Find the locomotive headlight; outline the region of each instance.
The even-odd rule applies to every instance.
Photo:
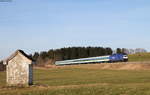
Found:
[[[124,54],[123,59],[128,59],[128,57],[129,56],[125,55]]]

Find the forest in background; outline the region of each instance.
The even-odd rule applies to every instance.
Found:
[[[36,52],[32,55],[29,56],[32,56],[33,60],[35,60],[37,65],[52,64],[56,61],[66,60],[75,59],[82,58],[93,57],[98,56],[111,55],[114,51],[109,47],[66,47],[68,48],[52,49],[51,49],[47,51],[43,51],[39,53],[40,52]],[[116,51],[116,53],[125,53],[125,49],[124,48],[120,49],[122,48],[117,48]]]
[[[142,48],[130,49],[122,48],[118,48],[115,50],[111,49],[113,48],[107,47],[64,47],[66,48],[55,49],[51,49],[47,51],[37,52],[36,52],[33,54],[28,55],[33,58],[32,59],[36,62],[36,65],[43,66],[47,64],[54,64],[56,60],[57,61],[66,60],[73,59],[84,58],[91,57],[102,56],[106,55],[110,55],[114,53],[119,53],[130,54],[134,54],[143,52],[147,52],[146,50]],[[2,65],[2,60],[0,63],[0,68],[4,67]]]

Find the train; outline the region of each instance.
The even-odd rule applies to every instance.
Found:
[[[128,56],[125,54],[113,54],[111,55],[104,56],[90,57],[86,58],[74,59],[70,60],[58,61],[55,62],[55,65],[70,65],[79,64],[83,64],[98,63],[107,63],[122,62],[127,62],[128,60]]]

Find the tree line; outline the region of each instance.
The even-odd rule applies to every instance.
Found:
[[[6,68],[6,66],[4,66],[2,61],[0,61],[0,71],[4,71]]]
[[[54,64],[55,61],[67,60],[72,59],[84,58],[89,57],[94,57],[99,56],[110,55],[114,53],[132,54],[136,53],[147,52],[146,50],[142,48],[130,49],[122,48],[118,48],[115,50],[113,50],[109,47],[66,47],[68,48],[53,49],[47,50],[49,51],[36,52],[32,55],[33,54],[28,55],[36,62],[36,65],[42,65],[40,66],[47,64]],[[5,69],[5,65],[4,67],[2,60],[0,63],[0,70]]]
[[[39,65],[46,64],[52,64],[56,61],[66,60],[75,59],[81,58],[92,57],[99,56],[110,55],[114,52],[113,51],[110,47],[66,47],[68,48],[52,49],[51,49],[47,51],[43,51],[39,53],[40,52],[35,52],[32,56],[33,60],[35,60],[38,65],[41,64]],[[117,48],[116,51],[118,53],[123,53],[123,49]]]

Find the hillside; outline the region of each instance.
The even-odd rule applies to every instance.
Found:
[[[129,61],[132,62],[137,62],[137,61],[141,62],[146,61],[150,61],[150,53],[136,53],[138,54],[133,54],[129,55]]]
[[[7,87],[5,82],[6,80],[6,72],[0,72],[0,95],[150,95],[150,64],[150,53],[140,53],[142,54],[137,54],[129,55],[129,62],[108,63],[98,64],[90,64],[70,65],[60,66],[50,65],[46,65],[46,67],[34,67],[34,85],[29,87],[23,87],[19,88],[13,87]]]
[[[0,77],[1,75],[0,82],[0,95],[150,95],[150,70],[134,69],[131,70],[127,69],[117,70],[113,70],[107,69],[108,67],[117,68],[121,68],[121,66],[128,66],[128,68],[133,66],[134,65],[140,65],[138,64],[121,64],[92,64],[68,66],[62,66],[47,68],[34,68],[34,85],[30,87],[24,87],[20,88],[12,87],[6,87],[5,84],[5,72],[0,72]],[[145,66],[146,66],[150,67],[150,66],[145,63],[144,67]],[[106,66],[105,68],[101,69],[104,65]]]
[[[56,66],[54,65],[45,65],[45,67],[37,67],[35,68],[45,69],[49,69],[58,68],[56,69],[61,68],[59,69],[64,68],[79,68],[94,69],[109,70],[150,70],[150,62],[119,62],[117,63],[103,63],[99,64],[101,63],[93,64],[85,64],[71,65]]]

